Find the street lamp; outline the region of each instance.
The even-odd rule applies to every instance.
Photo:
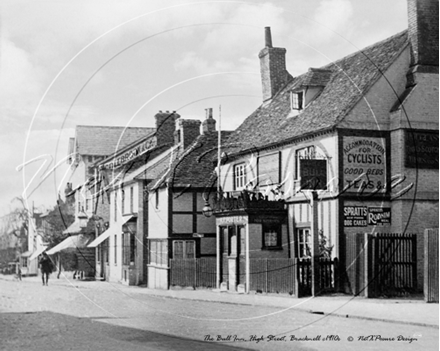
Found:
[[[210,205],[208,201],[206,199],[205,201],[205,205],[202,210],[203,215],[208,218],[212,216],[213,212],[213,210]]]

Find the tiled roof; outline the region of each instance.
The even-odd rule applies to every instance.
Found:
[[[228,140],[232,146],[225,151],[230,155],[250,151],[256,148],[261,148],[271,145],[276,145],[309,134],[330,129],[336,127],[368,90],[380,77],[383,73],[407,45],[407,32],[405,31],[321,68],[332,71],[331,77],[318,97],[298,115],[293,117],[288,117],[291,111],[290,102],[290,91],[297,89],[311,79],[309,72],[294,78],[282,89],[277,93],[269,104],[261,106],[250,115],[234,132]]]
[[[81,155],[97,155],[102,156],[109,155],[143,137],[154,132],[155,128],[127,127],[101,126],[94,126],[78,125],[76,128],[76,143],[77,147],[76,151]]]
[[[216,182],[215,161],[217,159],[218,145],[218,132],[212,132],[201,135],[178,157],[174,160],[171,166],[166,169],[164,173],[159,176],[155,181],[150,184],[150,189],[154,189],[159,187],[167,181],[173,185],[178,187],[183,186],[189,186],[199,188],[215,186]],[[222,131],[222,143],[230,136],[232,132],[228,131]]]
[[[136,175],[135,179],[149,180],[152,180],[156,179],[161,175],[168,169],[172,155],[172,153],[169,153],[165,156],[159,161],[153,165],[137,176]]]

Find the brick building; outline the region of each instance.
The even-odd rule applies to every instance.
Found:
[[[241,242],[240,253],[228,251],[223,255],[231,262],[220,266],[229,273],[227,278],[219,277],[220,282],[229,283],[229,289],[235,290],[238,283],[243,283],[248,292],[252,284],[250,268],[252,261],[251,252],[265,258],[282,257],[296,258],[309,257],[313,230],[321,233],[332,256],[340,259],[342,272],[347,276],[344,281],[346,291],[356,293],[354,278],[346,272],[353,263],[347,252],[357,233],[414,233],[418,235],[417,265],[418,287],[422,287],[423,263],[423,230],[438,226],[438,2],[430,0],[408,0],[409,21],[407,30],[320,68],[311,68],[299,77],[293,77],[287,72],[285,64],[286,49],[273,47],[270,29],[266,28],[265,46],[260,53],[263,102],[241,125],[231,136],[223,150],[227,155],[221,166],[221,188],[230,198],[220,200],[216,213],[217,218],[218,252],[223,252],[225,246]],[[266,200],[268,209],[279,210],[275,216],[260,210],[253,219],[254,206],[242,199],[250,195]],[[316,213],[312,213],[311,192],[306,190],[304,179],[309,175],[322,182],[314,184],[318,197],[315,203]],[[307,169],[304,160],[322,160],[321,166]],[[228,201],[236,204],[233,209],[222,206]],[[286,206],[282,209],[277,207],[280,201]],[[315,222],[319,228],[311,228]]]

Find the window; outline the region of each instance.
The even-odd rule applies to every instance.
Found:
[[[109,262],[109,239],[106,239],[104,243],[103,250],[104,250],[103,254],[104,258],[104,261],[107,265]]]
[[[310,229],[308,228],[297,229],[298,257],[301,258],[311,257],[310,240]]]
[[[118,209],[117,204],[117,191],[115,191],[114,194],[115,199],[114,200],[114,220],[116,223],[117,219],[117,213]]]
[[[291,92],[291,108],[294,110],[302,110],[303,108],[303,92]]]
[[[156,209],[159,209],[159,190],[156,190],[155,195],[155,205]]]
[[[103,246],[99,245],[97,247],[97,262],[100,263],[101,259],[102,251],[102,247]]]
[[[245,256],[245,249],[246,245],[245,242],[246,238],[245,231],[245,227],[243,226],[238,226],[237,228],[239,244],[238,250],[238,254],[243,256],[244,254]]]
[[[173,258],[178,259],[190,259],[195,258],[195,242],[194,240],[186,241],[176,240],[174,241],[173,242]]]
[[[281,225],[277,222],[273,223],[263,223],[263,249],[282,249],[281,238]]]
[[[133,213],[134,207],[134,189],[133,187],[134,186],[130,187],[130,213]]]
[[[87,211],[91,210],[90,205],[91,199],[86,199],[86,211]]]
[[[27,257],[22,257],[21,260],[21,266],[22,268],[26,268],[27,266],[28,261]]]
[[[236,190],[240,190],[244,188],[246,184],[246,175],[245,164],[243,163],[234,166],[234,189]]]
[[[136,243],[135,238],[135,234],[129,233],[124,233],[123,236],[123,248],[122,252],[123,258],[122,256],[123,264],[125,265],[129,265],[130,263],[134,263],[135,259],[135,247]]]
[[[303,159],[314,159],[315,157],[315,148],[314,146],[310,146],[308,147],[296,150],[295,155],[295,179],[299,179],[300,177],[300,160]]]
[[[166,266],[168,262],[168,242],[166,241],[153,240],[151,241],[150,242],[150,264]]]
[[[122,188],[121,193],[121,208],[122,214],[125,214],[126,213],[125,208],[125,192]]]
[[[117,264],[117,235],[114,235],[114,263]]]
[[[228,227],[220,227],[221,238],[222,244],[222,253],[227,254],[228,254],[228,231],[229,233]]]

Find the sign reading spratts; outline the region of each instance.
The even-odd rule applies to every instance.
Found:
[[[364,227],[372,225],[385,224],[391,224],[391,208],[387,207],[378,207],[356,206],[344,206],[343,211],[344,223],[344,227]]]
[[[367,225],[367,220],[368,210],[366,206],[344,206],[343,212],[344,220],[344,227],[366,227]]]
[[[343,138],[343,187],[345,191],[352,192],[373,193],[386,191],[386,142],[385,138],[377,137],[369,137],[347,136]]]
[[[301,185],[301,189],[306,190],[327,190],[327,160],[305,159],[300,159],[300,171]]]

